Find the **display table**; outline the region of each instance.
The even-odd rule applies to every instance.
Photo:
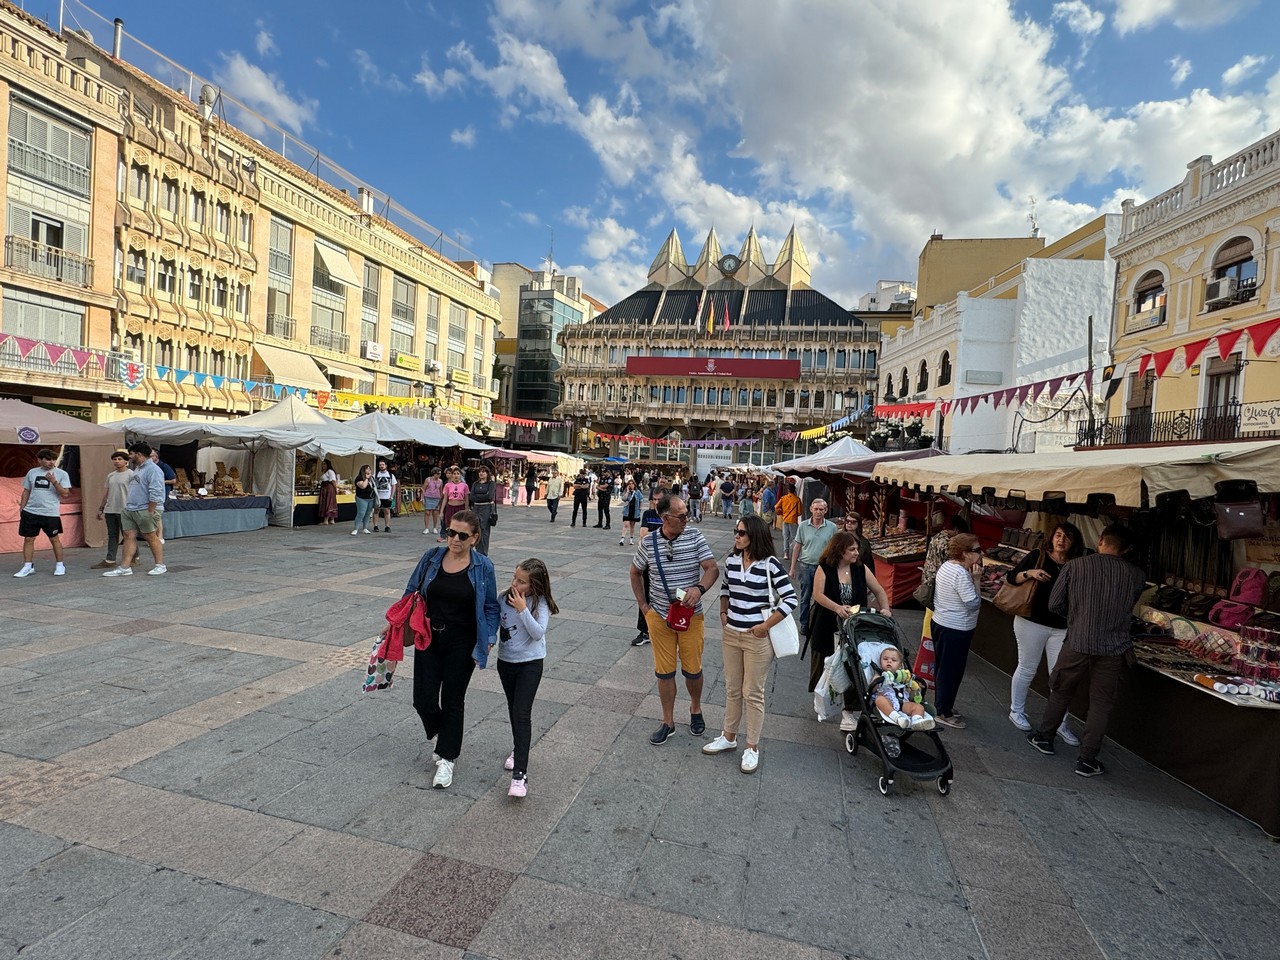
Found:
[[[165,540],[261,529],[266,528],[271,510],[271,498],[264,496],[243,496],[172,499],[166,500],[163,523]]]
[[[1139,757],[1258,825],[1271,837],[1280,837],[1280,710],[1251,708],[1150,668],[1141,666],[1123,672],[1119,695],[1110,718],[1107,735]],[[971,651],[1009,675],[1018,663],[1011,617],[988,602],[983,602]],[[1088,708],[1087,688],[1082,688],[1071,705],[1071,713],[1085,718]],[[1048,695],[1048,678],[1043,659],[1032,685],[1041,695]]]
[[[895,607],[909,601],[921,582],[925,543],[924,538],[916,534],[909,534],[872,539],[872,553],[875,565],[874,574],[877,580],[886,591],[891,605]]]
[[[319,505],[319,496],[315,493],[295,493],[292,523],[294,527],[320,524]],[[338,492],[337,497],[337,522],[353,522],[355,517],[355,500],[354,493]]]

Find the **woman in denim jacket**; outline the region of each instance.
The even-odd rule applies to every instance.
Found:
[[[408,583],[420,583],[431,625],[432,641],[425,650],[415,650],[414,683],[414,706],[421,719],[428,739],[436,739],[434,788],[446,788],[452,784],[454,766],[461,749],[466,691],[474,669],[486,667],[490,647],[496,642],[501,610],[497,596],[495,570],[489,558],[475,550],[481,523],[473,512],[465,510],[453,514],[445,531],[448,546],[429,549],[420,560]]]

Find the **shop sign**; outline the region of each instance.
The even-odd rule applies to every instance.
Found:
[[[672,357],[632,356],[626,359],[626,374],[636,376],[705,377],[714,378],[745,378],[791,380],[799,379],[801,371],[800,360]]]
[[[34,405],[71,417],[87,422],[91,422],[91,411],[89,405],[65,402],[36,400]]]
[[[470,372],[462,369],[454,369],[450,371],[449,380],[455,383],[469,385],[472,381],[472,377]]]
[[[1280,400],[1241,404],[1240,414],[1240,429],[1241,433],[1252,432],[1272,432],[1280,430]]]
[[[380,342],[367,340],[362,342],[361,347],[361,355],[363,359],[376,362],[381,362],[384,356],[383,347]]]
[[[393,356],[393,365],[399,368],[417,370],[420,362],[417,357],[410,354],[397,351]]]
[[[1264,523],[1263,536],[1259,538],[1253,538],[1244,540],[1246,562],[1252,564],[1273,564],[1280,563],[1280,524],[1273,521],[1268,521]]]

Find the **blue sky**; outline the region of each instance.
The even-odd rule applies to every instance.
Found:
[[[163,54],[219,84],[461,242],[479,259],[538,265],[553,242],[557,268],[583,277],[585,290],[608,304],[639,286],[663,238],[675,227],[692,260],[711,226],[733,252],[753,224],[770,259],[793,223],[810,251],[815,286],[850,306],[879,279],[914,279],[917,253],[935,228],[948,237],[1026,235],[1032,196],[1041,229],[1052,240],[1126,198],[1146,199],[1179,183],[1189,161],[1204,153],[1220,160],[1280,127],[1280,4],[1269,0],[428,0],[275,0],[159,5],[149,0],[90,0],[93,8]],[[27,10],[56,22],[56,0],[27,0]]]

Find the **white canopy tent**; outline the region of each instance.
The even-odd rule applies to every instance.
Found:
[[[344,425],[376,439],[387,442],[413,442],[428,446],[444,448],[460,447],[465,450],[488,450],[488,446],[433,420],[391,414],[375,411],[347,421]]]
[[[814,454],[770,464],[769,469],[781,473],[807,473],[832,470],[836,464],[854,461],[876,456],[875,451],[850,437],[844,437]]]

